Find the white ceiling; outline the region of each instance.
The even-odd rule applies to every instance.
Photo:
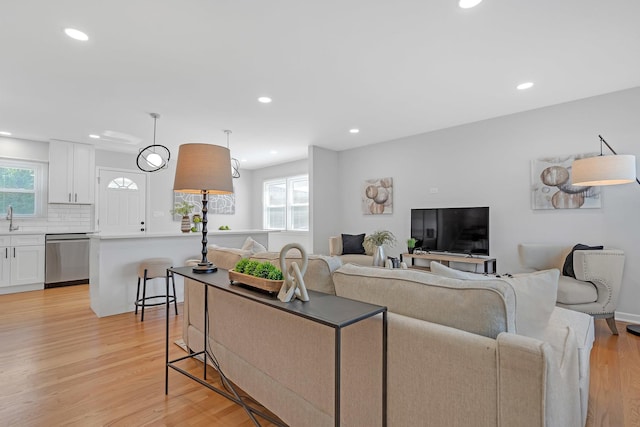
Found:
[[[456,0],[179,0],[0,0],[0,131],[11,131],[14,137],[46,141],[53,138],[88,143],[90,133],[103,135],[99,147],[136,152],[153,141],[153,121],[148,113],[159,112],[156,143],[167,145],[176,157],[179,143],[206,142],[226,145],[225,129],[231,129],[230,146],[233,157],[247,159],[241,167],[250,169],[306,157],[309,144],[341,150],[624,89],[640,86],[640,0],[485,0],[474,9],[459,9]],[[84,43],[67,38],[62,29],[70,26],[88,33],[90,40]],[[532,80],[536,86],[526,91],[516,91],[515,85]],[[272,104],[259,104],[256,99],[264,94],[273,98]],[[137,145],[124,145],[107,139],[140,141]],[[361,129],[359,134],[348,133],[354,127]]]

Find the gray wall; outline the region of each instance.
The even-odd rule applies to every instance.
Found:
[[[637,214],[640,210],[640,185],[632,184],[602,188],[603,207],[599,209],[579,210],[532,210],[530,201],[531,161],[538,158],[599,151],[599,133],[620,153],[640,155],[640,87],[628,90],[507,116],[342,152],[338,156],[339,186],[335,187],[340,197],[336,200],[327,200],[339,213],[340,221],[332,227],[321,217],[315,217],[314,228],[323,239],[328,227],[334,233],[357,233],[385,229],[391,230],[400,242],[387,253],[393,255],[405,250],[405,241],[410,236],[410,208],[475,206],[491,206],[490,241],[491,255],[498,258],[498,272],[521,272],[517,256],[517,245],[521,242],[548,242],[570,245],[578,243],[599,244],[624,249],[627,257],[619,307],[619,318],[640,322],[640,265],[634,261],[640,259],[640,248],[637,244],[640,228]],[[362,215],[360,189],[365,178],[394,177],[394,212],[389,215]],[[314,164],[314,170],[322,169],[322,165]],[[327,167],[332,167],[331,159],[327,159]]]
[[[309,151],[310,185],[310,244],[315,254],[329,254],[329,246],[328,241],[329,237],[335,235],[336,225],[340,224],[340,210],[334,205],[340,194],[341,184],[339,177],[338,163],[339,153],[334,151],[314,146],[310,146]]]

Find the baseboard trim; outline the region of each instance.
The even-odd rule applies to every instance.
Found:
[[[619,321],[637,324],[640,324],[640,315],[636,314],[627,313],[616,311],[615,314],[615,319]]]

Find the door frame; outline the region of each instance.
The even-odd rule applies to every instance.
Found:
[[[145,181],[145,193],[144,197],[145,201],[145,210],[144,215],[145,229],[145,233],[149,232],[149,214],[148,216],[150,199],[149,182],[149,178],[148,174],[138,169],[127,169],[102,166],[96,168],[95,202],[94,209],[95,212],[94,217],[94,230],[101,230],[98,223],[100,211],[100,202],[101,204],[100,195],[100,176],[102,171],[107,171],[127,173],[143,174]]]

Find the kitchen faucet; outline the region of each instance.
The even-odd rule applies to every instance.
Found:
[[[9,226],[9,231],[14,231],[19,229],[19,226],[14,226],[13,223],[13,207],[10,205],[9,205],[6,219],[10,221]]]

